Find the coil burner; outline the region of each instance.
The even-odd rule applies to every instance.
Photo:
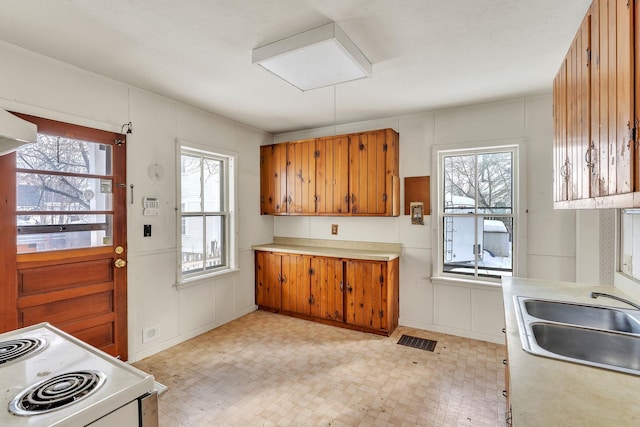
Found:
[[[55,376],[35,384],[24,390],[11,401],[9,408],[11,413],[22,416],[40,414],[60,409],[85,398],[98,389],[105,382],[106,377],[102,372],[88,370],[71,372]]]
[[[48,344],[47,340],[36,338],[25,338],[21,339],[18,339],[0,342],[0,367],[11,362],[21,359],[28,356],[36,354],[46,348]]]

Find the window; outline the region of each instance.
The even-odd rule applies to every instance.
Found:
[[[59,136],[40,132],[36,143],[21,147],[16,153],[17,254],[107,246],[113,244],[113,193],[112,146],[100,143]]]
[[[517,231],[517,213],[516,204],[518,147],[513,145],[485,148],[436,150],[438,176],[437,235],[439,239],[437,270],[439,276],[478,278],[494,280],[504,276],[511,276],[515,270],[514,266]]]
[[[190,146],[180,145],[180,176],[179,189],[181,209],[178,226],[180,241],[179,277],[178,282],[235,269],[235,259],[234,176],[234,168],[235,156],[223,153],[206,151]]]

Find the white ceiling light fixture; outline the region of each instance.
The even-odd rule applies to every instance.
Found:
[[[258,48],[253,50],[252,62],[261,66],[301,90],[306,91],[372,76],[372,65],[364,55],[335,22],[327,24]]]

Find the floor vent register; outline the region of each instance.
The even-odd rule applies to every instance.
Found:
[[[402,335],[400,339],[397,344],[398,344],[414,348],[433,352],[436,346],[437,341],[430,340],[407,335]]]

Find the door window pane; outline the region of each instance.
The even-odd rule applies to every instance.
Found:
[[[42,134],[38,134],[38,142],[21,148],[16,153],[16,205],[18,230],[17,243],[17,253],[23,253],[104,246],[113,245],[113,204],[112,147],[108,145]]]

